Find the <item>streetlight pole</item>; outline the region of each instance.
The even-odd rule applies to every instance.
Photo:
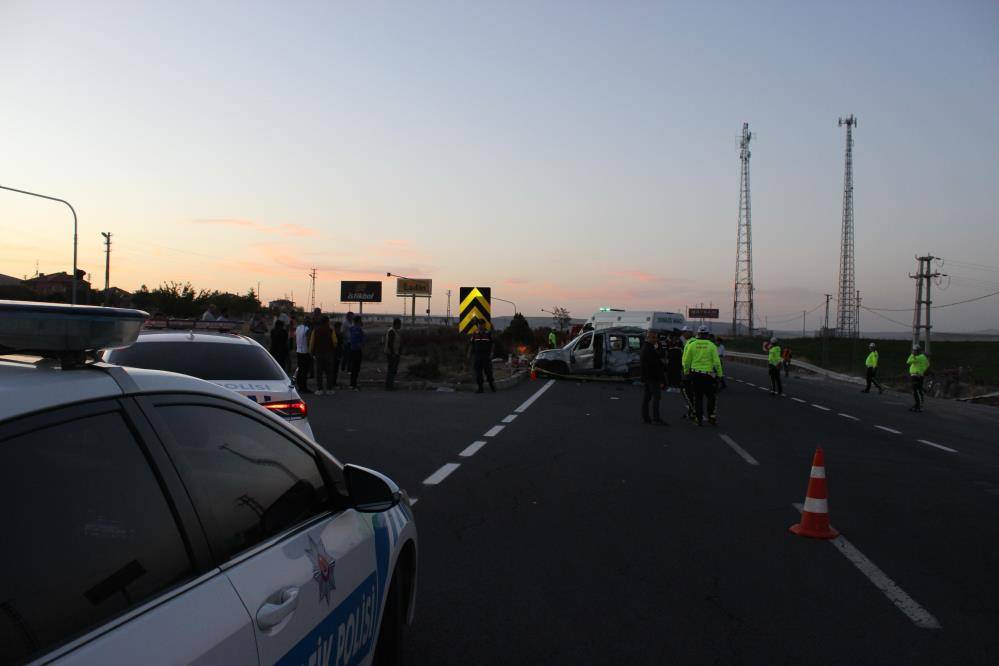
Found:
[[[74,228],[73,239],[73,263],[72,286],[72,304],[77,304],[77,246],[78,242],[77,229],[77,216],[75,210],[68,201],[58,198],[41,194],[0,185],[0,189],[2,189],[36,197],[51,200],[65,204],[72,211]]]
[[[514,309],[515,316],[519,311],[517,308],[516,304],[512,301],[497,297],[495,295],[491,295],[490,299],[499,301],[513,305]]]
[[[412,305],[411,324],[415,326],[416,318],[415,314],[416,304],[416,297],[415,292],[412,296]],[[399,279],[410,280],[414,280],[411,278],[391,273],[392,272],[387,272],[386,275],[388,277],[395,277]],[[405,305],[402,314],[405,315]],[[428,301],[429,304],[429,298]]]

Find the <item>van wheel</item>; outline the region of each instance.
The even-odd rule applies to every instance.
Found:
[[[374,666],[392,666],[403,663],[403,632],[405,624],[401,589],[399,581],[400,576],[394,572],[386,599],[386,603],[380,626],[373,662]]]

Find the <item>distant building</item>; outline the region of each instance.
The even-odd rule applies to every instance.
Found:
[[[267,303],[270,310],[288,311],[295,310],[296,307],[294,302],[288,299],[277,299]]]
[[[41,296],[50,297],[71,298],[73,281],[72,276],[65,272],[58,273],[40,274],[36,277],[25,280],[21,283]],[[78,269],[77,288],[79,301],[86,301],[83,297],[90,289],[90,283],[84,279],[86,272]]]

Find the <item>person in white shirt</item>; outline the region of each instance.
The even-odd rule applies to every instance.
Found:
[[[215,304],[210,304],[206,310],[201,317],[201,321],[215,321],[219,319],[217,307]]]
[[[295,333],[296,357],[297,362],[296,379],[296,385],[300,393],[307,394],[312,392],[308,389],[308,379],[312,363],[312,358],[309,352],[309,336],[310,328],[308,320],[301,322],[296,328]]]

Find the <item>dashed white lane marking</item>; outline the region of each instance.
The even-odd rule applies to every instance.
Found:
[[[879,425],[875,425],[874,427],[887,432],[894,434],[902,434],[901,431],[896,430],[891,428]]]
[[[463,450],[458,454],[462,457],[471,457],[483,447],[487,442],[483,440],[477,440]]]
[[[831,411],[830,408],[814,403],[812,403],[812,406],[820,410],[825,411]]]
[[[955,453],[958,451],[954,449],[923,439],[916,440],[923,444],[943,450],[948,452]]]
[[[753,383],[749,382],[745,382],[748,386],[755,387],[757,387],[757,385]]]
[[[800,403],[807,403],[807,401],[803,399],[795,397],[792,397],[792,401],[793,400]]]
[[[506,426],[500,425],[495,425],[486,432],[483,436],[488,437],[494,437],[500,433]]]
[[[749,453],[735,442],[732,438],[725,434],[720,434],[720,438],[727,444],[750,465],[759,465],[759,462]]]
[[[859,570],[904,614],[918,627],[930,629],[940,629],[941,625],[936,618],[913,599],[849,541],[842,535],[829,541],[838,550]],[[796,503],[792,505],[801,513],[803,505]]]
[[[444,465],[423,481],[423,485],[436,485],[440,483],[461,465],[457,463],[446,463]]]
[[[512,414],[507,416],[502,419],[502,423],[507,423],[507,424],[512,422],[516,419],[518,415],[514,414]]]
[[[525,411],[546,391],[555,383],[555,379],[549,379],[542,387],[526,400],[518,407],[514,411],[519,414]]]
[[[767,388],[762,386],[758,386],[759,390],[768,392],[771,390]]]
[[[857,421],[861,420],[859,418],[845,413],[838,413],[839,416],[852,420]]]

